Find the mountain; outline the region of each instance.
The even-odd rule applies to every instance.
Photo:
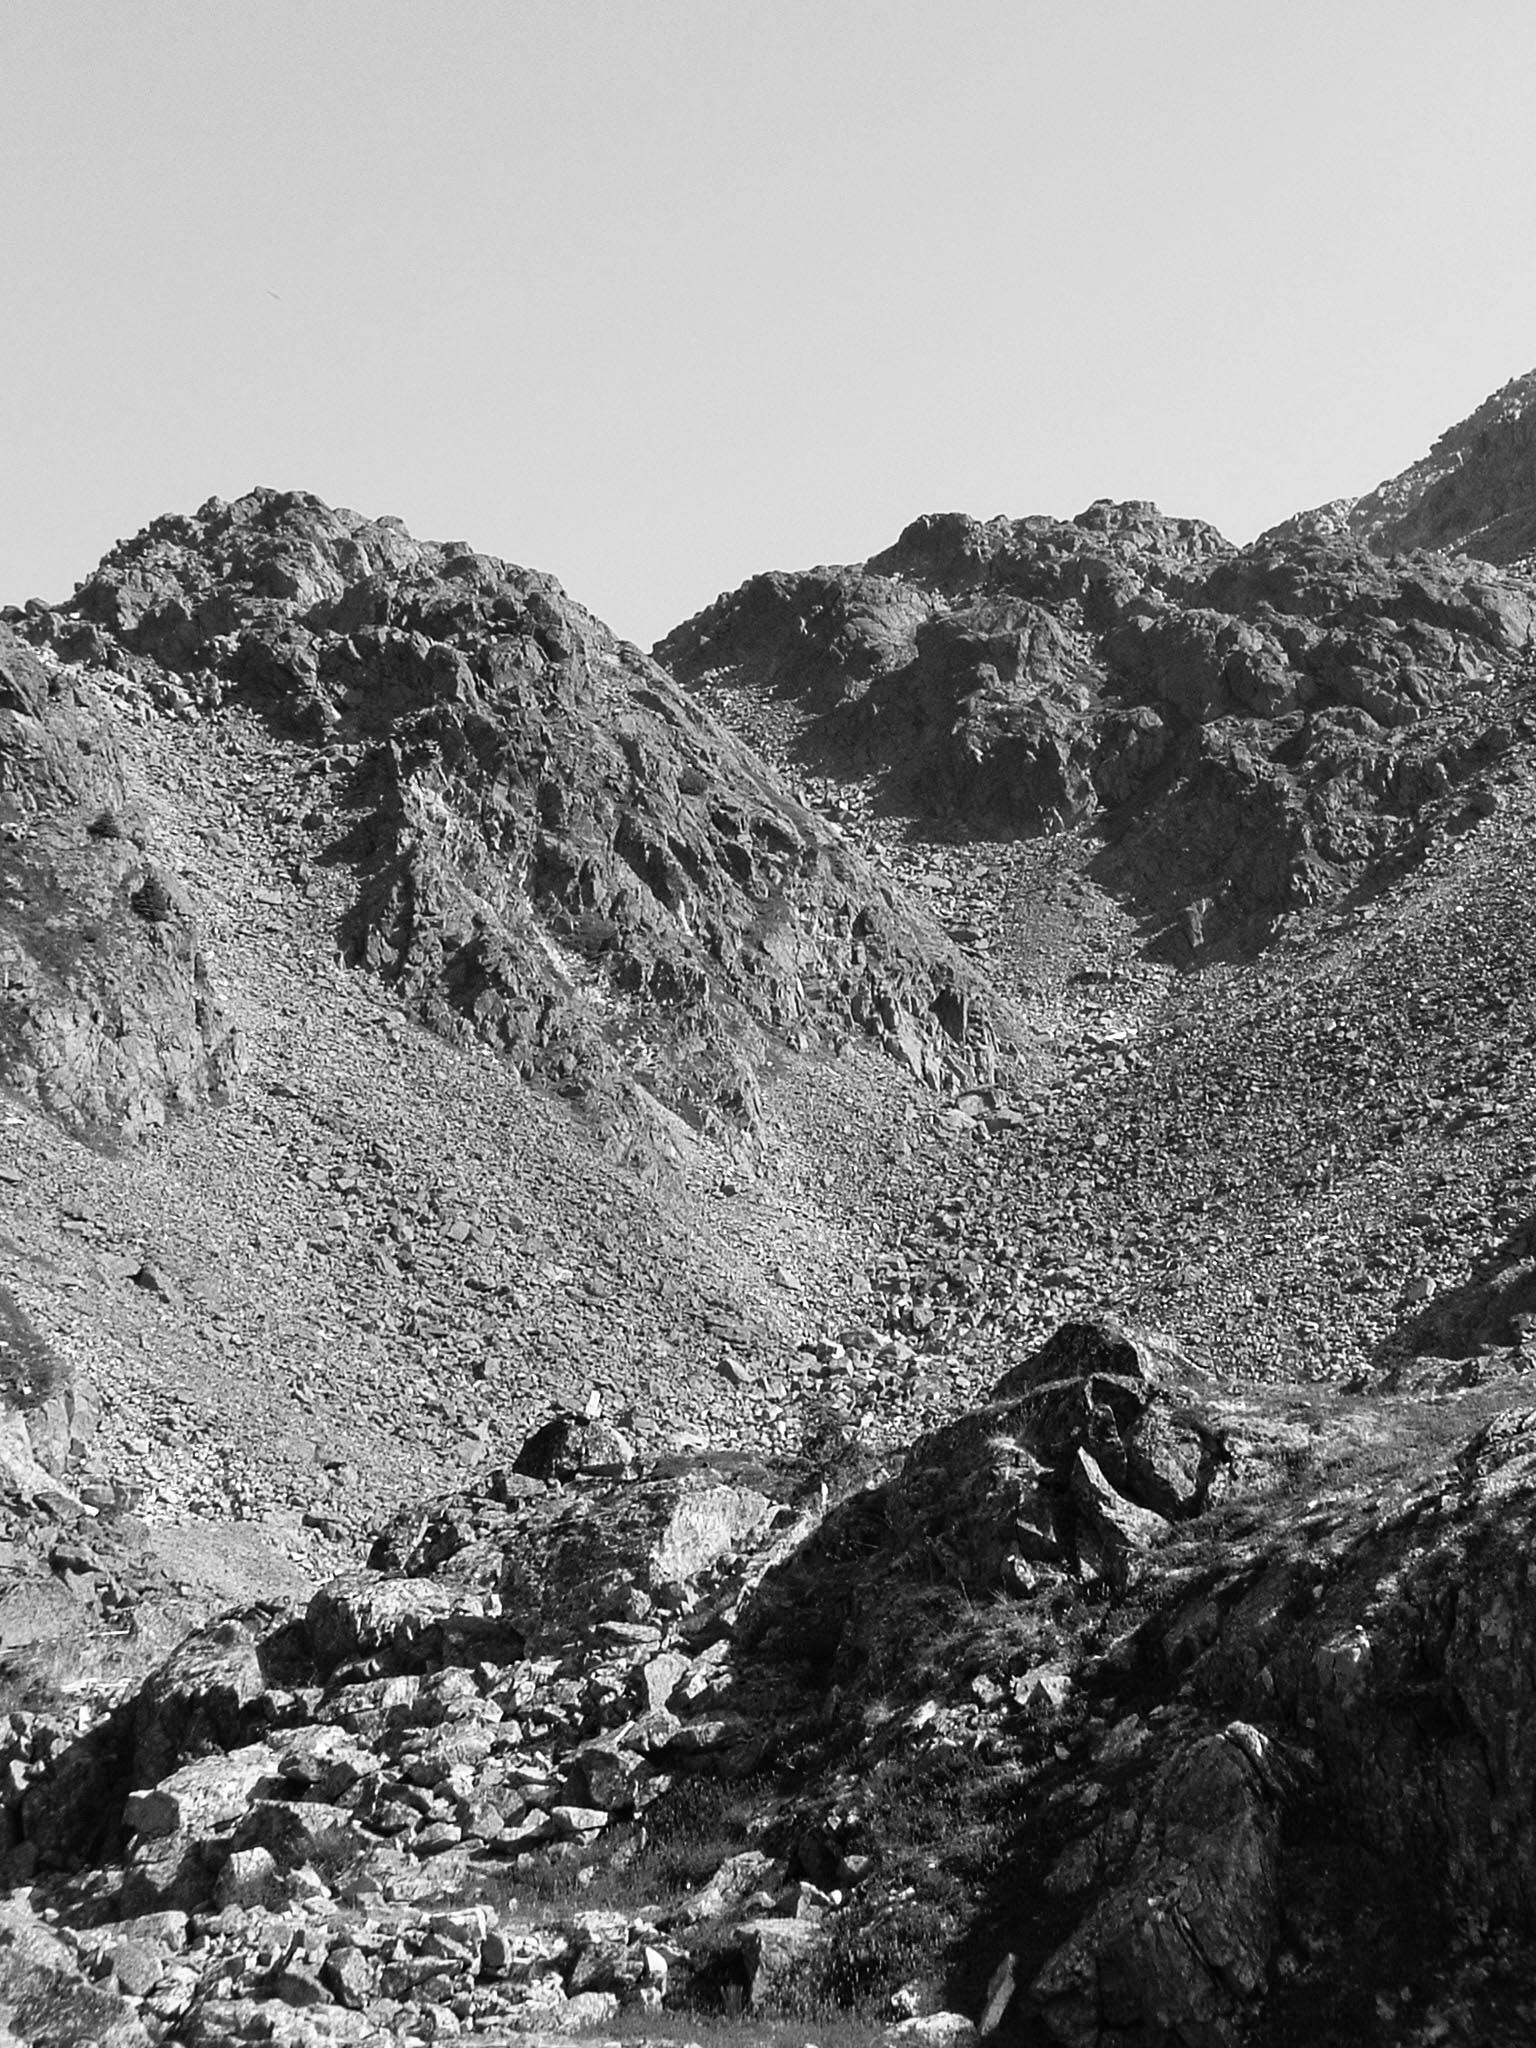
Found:
[[[1536,549],[1536,371],[1503,385],[1465,419],[1442,434],[1427,455],[1362,497],[1339,500],[1299,515],[1273,531],[1275,535],[1349,533],[1382,554],[1428,549],[1458,553],[1500,565],[1530,564]]]
[[[341,867],[356,879],[337,937],[342,956],[377,973],[438,1031],[481,1037],[513,1056],[519,1068],[587,1086],[631,1062],[664,1098],[704,1116],[751,1102],[751,1057],[771,1035],[866,1031],[888,1039],[915,1070],[972,1079],[991,1070],[988,1031],[950,948],[899,912],[883,883],[823,824],[783,794],[744,749],[642,657],[565,598],[553,581],[453,546],[417,544],[395,523],[362,520],[300,495],[265,492],[158,523],[111,553],[57,616],[41,608],[24,621],[40,644],[101,665],[191,715],[249,704],[308,746],[314,800],[292,824],[292,862]]]
[[[866,564],[759,575],[642,656],[541,575],[295,494],[264,490],[162,520],[113,550],[66,601],[0,617],[0,1704],[6,1708],[0,2011],[16,2041],[389,2043],[739,2026],[1094,2048],[1526,2042],[1536,2004],[1529,1354],[1536,1305],[1535,584],[1515,568],[1302,522],[1240,550],[1203,522],[1101,501],[1074,519],[922,517]]]
[[[1514,736],[1506,721],[1536,632],[1536,582],[1437,557],[1384,558],[1350,537],[1289,536],[1237,550],[1200,522],[1165,518],[1148,505],[1098,503],[1071,522],[927,517],[862,566],[756,578],[671,634],[656,651],[683,679],[744,699],[785,699],[799,716],[796,750],[807,764],[876,778],[876,801],[927,818],[957,818],[1002,838],[1086,825],[1104,844],[1097,871],[1176,948],[1200,955],[1256,945],[1284,913],[1373,885],[1419,851],[1434,820],[1472,801]]]

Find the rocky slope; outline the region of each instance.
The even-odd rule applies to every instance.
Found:
[[[1075,521],[924,519],[863,568],[759,578],[666,643],[689,688],[611,637],[546,579],[291,495],[257,492],[127,542],[64,605],[11,614],[0,658],[1,1230],[0,1661],[7,1725],[0,2008],[20,2041],[498,2041],[588,2027],[704,2031],[733,2013],[797,2043],[849,2008],[862,2037],[1191,2047],[1525,2042],[1536,2014],[1528,1829],[1531,1215],[1536,590],[1520,577],[1303,532],[1235,550],[1201,523],[1100,504]]]
[[[877,801],[926,818],[956,818],[1001,837],[1087,823],[1104,841],[1098,873],[1185,956],[1253,946],[1284,913],[1376,883],[1417,850],[1434,815],[1480,799],[1481,778],[1511,744],[1503,700],[1536,635],[1536,584],[1436,558],[1384,559],[1348,537],[1281,537],[1236,551],[1200,522],[1164,518],[1151,506],[1099,504],[1074,521],[925,518],[861,567],[758,578],[673,633],[656,650],[683,678],[717,694],[784,697],[798,712],[796,750],[808,766],[879,777]]]
[[[22,641],[0,626],[0,880],[6,910],[0,933],[0,1071],[73,1123],[133,1135],[164,1119],[168,1110],[225,1098],[238,1066],[237,1048],[212,985],[192,897],[167,871],[142,821],[131,813],[108,712],[86,685],[43,667]]]
[[[1512,380],[1439,438],[1427,455],[1362,497],[1342,499],[1302,514],[1275,531],[1277,535],[1303,533],[1353,535],[1383,554],[1413,549],[1443,549],[1497,564],[1515,564],[1536,554],[1536,371]]]
[[[700,1113],[749,1111],[768,1034],[875,1033],[928,1079],[988,1077],[993,1057],[989,1028],[951,951],[914,921],[828,827],[777,790],[758,762],[646,660],[570,602],[551,580],[451,545],[415,543],[398,525],[336,512],[301,494],[262,493],[159,522],[111,553],[59,614],[33,607],[16,622],[43,645],[101,663],[195,716],[228,703],[253,703],[312,745],[314,800],[294,822],[297,862],[348,866],[357,890],[337,936],[347,958],[373,969],[437,1030],[477,1034],[513,1056],[522,1071],[576,1081],[615,1070]]]
[[[383,1530],[369,1560],[302,1602],[242,1608],[189,1638],[116,1711],[75,1730],[41,1714],[12,1717],[11,1864],[41,1878],[10,1910],[0,1981],[16,2009],[48,1992],[59,2043],[85,2025],[118,2042],[510,2040],[601,2028],[629,2009],[821,2014],[826,2000],[890,2001],[886,2041],[973,2041],[980,2032],[1053,2043],[1515,2042],[1529,2035],[1536,1988],[1530,1953],[1507,1938],[1529,1915],[1531,1417],[1496,1413],[1452,1457],[1376,1409],[1344,1425],[1359,1467],[1317,1490],[1340,1420],[1230,1395],[1168,1345],[1078,1323],[1017,1365],[985,1400],[831,1502],[790,1467],[699,1459],[641,1462],[612,1430],[575,1421],[527,1455],[548,1477],[507,1473]]]

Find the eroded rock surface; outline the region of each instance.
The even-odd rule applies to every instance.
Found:
[[[1437,439],[1427,455],[1361,497],[1337,500],[1287,521],[1277,533],[1346,531],[1384,554],[1413,548],[1454,551],[1497,564],[1516,564],[1536,555],[1536,371],[1510,381]]]
[[[108,715],[102,702],[67,672],[47,667],[11,630],[0,625],[0,1079],[22,1088],[76,1127],[134,1135],[163,1121],[168,1113],[226,1097],[238,1075],[238,1043],[223,1013],[191,896],[168,869],[128,805]]]
[[[892,805],[1006,835],[1086,824],[1105,837],[1104,877],[1168,926],[1169,943],[1186,958],[1220,942],[1253,941],[1282,913],[1329,898],[1410,853],[1426,812],[1455,794],[1464,803],[1509,742],[1493,712],[1479,719],[1463,699],[1534,643],[1536,585],[1461,561],[1384,557],[1346,533],[1273,535],[1238,551],[1202,522],[1167,518],[1150,505],[1102,502],[1070,521],[927,516],[862,566],[756,578],[673,632],[656,650],[681,678],[716,691],[768,690],[800,706],[802,759],[847,774],[878,773]]]
[[[135,689],[192,717],[232,696],[252,701],[310,740],[333,776],[329,803],[315,809],[316,859],[353,865],[358,889],[341,941],[350,959],[382,976],[438,1030],[495,1043],[532,1074],[590,1084],[632,1068],[652,1091],[696,1118],[753,1119],[755,1067],[771,1039],[867,1032],[931,1081],[990,1073],[998,1034],[957,954],[825,823],[788,797],[758,760],[650,662],[568,599],[553,579],[292,493],[260,492],[158,522],[111,553],[57,614],[35,605],[17,625],[71,659],[108,663]],[[616,1061],[624,1031],[639,1036]]]

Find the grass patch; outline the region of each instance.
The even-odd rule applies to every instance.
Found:
[[[762,1779],[727,1784],[701,1774],[683,1778],[647,1810],[643,1821],[608,1829],[597,1844],[532,1851],[509,1867],[502,1885],[509,1896],[555,1909],[668,1910],[701,1888],[729,1858],[761,1843],[761,1816],[773,1789]]]
[[[622,2041],[696,2043],[702,2048],[807,2048],[806,2018],[732,2017],[684,2012],[645,2012],[626,2009],[604,2024],[604,2032]],[[872,2048],[888,2021],[829,2011],[815,2017],[815,2048]]]

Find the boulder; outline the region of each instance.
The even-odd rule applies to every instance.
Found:
[[[626,1618],[634,1591],[674,1599],[743,1546],[758,1540],[775,1513],[774,1503],[753,1489],[714,1483],[701,1474],[668,1480],[592,1483],[575,1492],[514,1504],[500,1537],[499,1593],[507,1618],[533,1638],[552,1637],[603,1618]]]
[[[316,1664],[327,1674],[346,1662],[365,1661],[379,1671],[406,1673],[432,1671],[451,1664],[474,1664],[486,1659],[507,1663],[522,1654],[523,1636],[496,1596],[426,1579],[391,1579],[355,1572],[332,1580],[315,1594],[306,1610],[305,1623]]]
[[[214,1755],[183,1765],[155,1786],[130,1792],[123,1809],[124,1826],[145,1841],[174,1836],[201,1838],[214,1833],[244,1813],[258,1785],[275,1781],[278,1761],[275,1751],[263,1744],[252,1744],[231,1752]]]
[[[884,1495],[884,1514],[894,1543],[908,1560],[921,1559],[968,1587],[1009,1585],[1018,1566],[1067,1568],[1073,1558],[1098,1574],[1119,1575],[1126,1554],[1143,1549],[1166,1530],[1170,1519],[1199,1513],[1224,1454],[1220,1426],[1195,1405],[1195,1371],[1167,1341],[1107,1324],[1071,1323],[1000,1378],[985,1405],[919,1438]]]
[[[184,1757],[239,1748],[260,1731],[263,1719],[259,1705],[274,1667],[274,1639],[279,1633],[279,1612],[265,1605],[226,1614],[188,1636],[147,1679],[134,1701],[131,1730],[130,1784],[152,1786],[168,1776]]]
[[[13,1895],[0,1901],[0,2043],[5,2048],[75,2048],[75,2044],[91,2043],[96,2048],[149,2048],[153,2038],[127,2000],[109,1985],[87,1983],[67,1945],[37,1918],[21,1896]]]
[[[622,1433],[600,1418],[561,1412],[533,1432],[521,1447],[511,1469],[515,1474],[544,1481],[568,1480],[581,1475],[619,1475],[634,1463],[634,1447]]]
[[[734,1939],[745,1969],[747,2006],[758,2012],[790,1999],[797,1980],[825,1938],[819,1923],[803,1918],[765,1917],[743,1921],[736,1929]]]

